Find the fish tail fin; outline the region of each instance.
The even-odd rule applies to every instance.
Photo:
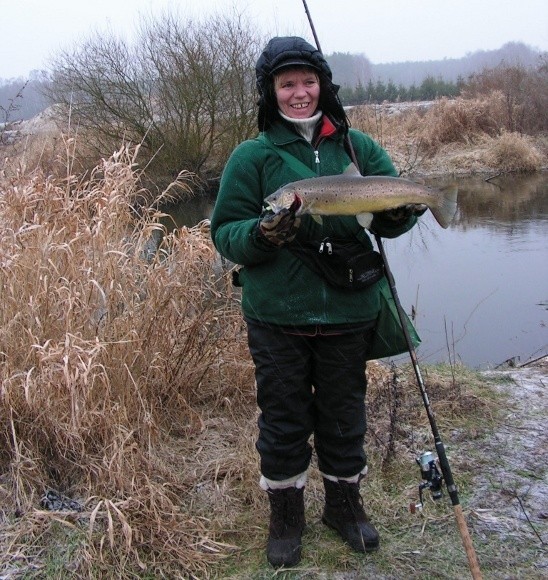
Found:
[[[442,228],[448,228],[452,221],[457,211],[457,204],[458,190],[457,185],[453,184],[440,190],[440,202],[430,208],[436,220]]]

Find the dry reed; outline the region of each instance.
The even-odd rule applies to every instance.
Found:
[[[483,135],[493,135],[497,134],[501,125],[501,112],[502,104],[497,94],[488,99],[466,99],[458,98],[454,100],[442,99],[436,102],[426,119],[422,129],[422,136],[424,143],[430,151],[434,151],[443,145],[451,143],[463,143],[472,142]]]
[[[509,123],[508,104],[500,91],[493,91],[489,94],[475,98],[442,99],[413,106],[409,104],[387,104],[355,107],[348,114],[353,126],[371,135],[385,147],[402,175],[415,172],[438,173],[473,173],[477,171],[487,172],[493,169],[503,172],[518,171],[537,171],[546,164],[546,153],[535,143],[542,143],[542,138],[537,136],[535,141],[530,137],[513,133]]]
[[[45,176],[39,169],[29,175],[8,164],[0,175],[0,287],[3,301],[0,313],[0,431],[3,442],[0,458],[3,521],[12,550],[5,544],[0,569],[15,568],[30,559],[41,561],[29,536],[42,537],[54,522],[76,520],[78,531],[87,528],[88,539],[71,559],[79,575],[105,574],[115,564],[120,575],[142,573],[187,577],[197,574],[222,551],[203,517],[195,517],[188,508],[192,477],[161,462],[158,450],[170,436],[204,429],[197,406],[205,401],[212,407],[238,395],[238,379],[233,376],[232,358],[241,359],[240,321],[235,304],[217,270],[207,228],[198,226],[167,233],[160,222],[161,212],[136,207],[136,200],[143,198],[134,164],[135,152],[124,147],[95,169],[86,181],[70,174],[64,179]],[[39,499],[48,489],[81,502],[81,514],[47,516],[39,507]],[[220,384],[231,385],[230,391],[216,388]],[[152,248],[154,240],[159,240],[159,252]],[[13,553],[26,554],[19,561]]]
[[[497,169],[502,172],[531,172],[541,170],[543,163],[543,157],[528,137],[515,132],[503,132],[500,136],[493,140],[491,145],[484,155],[485,162],[490,166]]]

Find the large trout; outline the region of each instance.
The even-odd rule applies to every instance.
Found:
[[[268,196],[265,200],[266,206],[276,213],[285,208],[296,208],[296,215],[310,214],[314,217],[325,215],[355,215],[363,228],[371,225],[372,213],[392,209],[410,204],[425,205],[429,208],[440,226],[448,228],[457,210],[457,188],[452,186],[439,190],[402,178],[383,176],[362,176],[352,163],[343,174],[337,175],[305,179],[287,184]]]

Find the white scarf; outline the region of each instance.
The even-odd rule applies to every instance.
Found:
[[[279,112],[280,116],[287,121],[292,123],[300,134],[311,144],[314,133],[316,127],[318,123],[322,116],[322,111],[318,110],[312,117],[301,119],[292,118],[285,115],[280,111]]]

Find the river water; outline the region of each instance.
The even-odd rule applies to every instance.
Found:
[[[492,367],[512,358],[519,364],[548,353],[548,173],[524,177],[500,177],[488,182],[480,178],[457,179],[459,194],[458,213],[452,225],[446,231],[440,228],[429,212],[421,219],[422,223],[407,234],[395,240],[385,240],[385,248],[393,271],[401,301],[407,312],[416,311],[415,324],[423,342],[418,349],[418,358],[429,362],[460,361],[469,366],[480,368]],[[443,185],[446,179],[429,180],[432,185]]]
[[[548,354],[548,173],[517,177],[502,176],[487,182],[480,177],[428,179],[428,184],[442,186],[448,181],[455,181],[459,189],[458,214],[449,229],[441,229],[428,211],[421,219],[419,225],[410,232],[394,240],[384,240],[385,248],[403,307],[409,313],[414,312],[414,321],[422,341],[417,351],[419,359],[429,363],[458,361],[475,368],[494,367],[511,358],[518,364]],[[191,225],[209,216],[212,204],[200,198],[181,206],[173,213],[177,224]]]

